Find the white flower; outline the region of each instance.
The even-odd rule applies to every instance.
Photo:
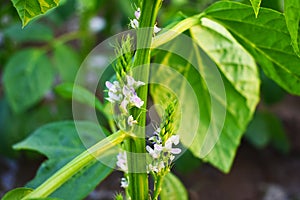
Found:
[[[161,32],[161,28],[157,27],[156,23],[154,26],[154,32],[155,34],[159,32],[160,30]]]
[[[127,86],[132,87],[135,89],[139,88],[141,86],[145,85],[145,83],[141,81],[135,81],[133,77],[127,75],[126,77],[127,85]]]
[[[127,158],[126,152],[120,152],[117,156],[117,163],[116,163],[119,168],[123,171],[126,172],[128,171]]]
[[[139,26],[139,21],[136,19],[132,19],[134,20],[130,20],[130,25],[133,29],[137,29]]]
[[[139,123],[135,120],[134,119],[132,115],[131,114],[128,118],[127,122],[129,126],[134,126],[132,125]]]
[[[178,154],[182,151],[181,150],[180,148],[172,148],[172,144],[173,144],[177,145],[179,142],[179,135],[174,135],[170,137],[166,142],[164,148],[164,150],[173,154]]]
[[[127,109],[128,105],[133,106],[140,108],[144,103],[137,95],[134,88],[129,86],[125,85],[122,90],[124,97],[124,98],[120,105],[124,112],[125,110],[126,114],[128,111]]]
[[[112,83],[108,81],[107,80],[105,84],[108,89],[109,89],[108,94],[108,98],[105,98],[112,103],[118,102],[122,100],[123,97],[120,85],[118,81],[115,81]]]
[[[123,188],[127,188],[129,184],[126,178],[122,177],[124,178],[121,178],[121,187]]]
[[[140,8],[137,8],[137,9],[134,14],[137,20],[140,18],[141,13]]]
[[[159,158],[162,150],[163,150],[162,145],[156,144],[154,145],[154,149],[153,149],[149,146],[147,144],[146,149],[149,153],[154,159]]]

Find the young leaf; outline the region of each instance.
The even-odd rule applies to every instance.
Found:
[[[300,56],[298,40],[299,30],[300,14],[299,9],[300,11],[300,1],[298,0],[285,0],[284,3],[284,10],[286,23],[292,40],[292,43],[294,50],[298,56]]]
[[[250,0],[251,3],[256,17],[257,17],[259,12],[261,1],[262,0]]]
[[[257,19],[252,15],[252,8],[247,5],[235,2],[223,1],[222,2],[218,2],[209,7],[205,12],[206,16],[220,23],[233,33],[233,34],[243,45],[255,58],[264,70],[265,74],[290,93],[300,95],[300,89],[299,85],[300,79],[300,70],[299,66],[300,58],[295,53],[291,45],[291,40],[288,32],[283,14],[273,10],[262,8],[260,9],[260,13]]]
[[[21,199],[33,191],[33,189],[29,188],[17,188],[8,192],[3,196],[1,200],[12,200]]]
[[[11,57],[5,67],[3,78],[4,82],[4,88],[10,105],[15,112],[21,112],[27,109],[41,99],[51,87],[54,77],[52,67],[50,62],[44,52],[40,50],[36,49],[28,49],[19,51]]]
[[[79,102],[87,105],[93,107],[95,107],[98,111],[103,112],[104,112],[104,109],[102,104],[99,99],[96,98],[91,92],[84,88],[78,85],[74,85],[71,83],[64,83],[55,87],[55,91],[61,96],[67,99],[73,99]]]
[[[42,164],[37,173],[36,177],[28,183],[28,187],[35,188],[42,183],[68,162],[94,144],[104,138],[104,132],[102,135],[103,130],[95,124],[90,122],[75,122],[68,121],[64,122],[58,122],[49,124],[42,127],[37,130],[29,137],[23,141],[15,145],[14,148],[20,150],[30,150],[39,152],[47,156],[48,160]],[[86,196],[108,175],[112,172],[112,169],[108,166],[97,161],[79,171],[75,176],[70,179],[51,195],[51,197],[55,197],[63,199],[72,199],[76,200],[82,199]],[[115,162],[114,156],[110,155],[110,163],[112,167]],[[77,130],[81,130],[80,135],[78,134]],[[84,182],[84,188],[82,185]]]
[[[162,66],[154,72],[153,77],[158,77],[164,81],[163,85],[173,86],[171,88],[180,88],[179,92],[175,92],[183,106],[188,105],[186,109],[190,108],[190,111],[182,111],[182,115],[184,127],[181,140],[184,145],[188,146],[195,156],[202,158],[224,172],[228,172],[234,159],[235,153],[241,138],[252,116],[259,99],[259,80],[258,71],[255,62],[251,56],[231,35],[228,31],[218,24],[204,18],[199,25],[191,28],[191,36],[197,44],[190,45],[185,41],[179,38],[171,42],[174,48],[183,53],[180,58],[170,52],[177,51],[168,49],[169,53],[159,53],[157,57],[157,62],[171,67],[179,72],[188,80],[197,96],[197,103],[193,102],[191,92],[186,90],[184,81],[171,74],[165,73]],[[168,97],[168,92],[160,86],[155,86],[150,89],[155,103],[159,103]],[[191,128],[189,128],[196,125],[198,119],[200,125],[194,138],[189,137]],[[188,112],[188,116],[184,116],[184,112]],[[201,47],[204,52],[201,51],[197,45]],[[220,70],[221,74],[213,70]],[[197,105],[200,112],[196,112]],[[194,141],[190,145],[190,140]],[[162,94],[166,91],[166,95]]]
[[[23,27],[27,25],[29,21],[36,17],[37,16],[45,13],[49,10],[53,8],[58,6],[59,2],[59,0],[11,0],[19,15],[22,21]]]
[[[188,200],[188,194],[184,186],[180,181],[174,174],[170,173],[168,173],[164,178],[162,186],[162,190],[160,195],[160,199],[163,200]]]

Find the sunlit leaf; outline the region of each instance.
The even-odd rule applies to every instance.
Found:
[[[17,188],[8,192],[3,196],[1,200],[14,200],[21,199],[33,191],[33,189],[29,188]]]
[[[259,12],[261,1],[262,0],[250,0],[251,3],[256,17],[257,17]]]
[[[53,8],[58,6],[59,2],[59,0],[10,0],[13,2],[14,6],[17,10],[18,14],[22,21],[23,27],[27,25],[29,21],[30,21],[37,16],[38,16],[45,13],[49,10]]]
[[[254,57],[264,70],[265,74],[290,93],[300,95],[300,89],[299,85],[300,81],[300,67],[299,69],[300,58],[295,53],[291,44],[291,39],[286,25],[284,16],[283,14],[273,10],[261,8],[258,18],[255,18],[252,13],[253,12],[251,6],[235,2],[223,1],[214,4],[205,11],[206,15],[210,18],[220,23],[233,33],[233,34]]]
[[[208,19],[202,19],[200,25],[192,27],[190,31],[192,37],[196,43],[191,45],[179,38],[171,42],[170,48],[168,53],[158,52],[156,62],[173,68],[186,78],[196,94],[198,103],[194,103],[191,97],[191,92],[186,90],[184,81],[171,74],[165,73],[162,65],[153,73],[153,77],[159,77],[164,81],[162,85],[172,86],[174,88],[182,88],[176,94],[185,108],[189,116],[182,116],[186,128],[180,131],[182,143],[192,151],[194,155],[210,163],[225,172],[229,171],[242,136],[253,114],[259,99],[259,87],[260,83],[257,68],[254,60],[251,56],[232,36],[227,30],[220,25]],[[152,86],[151,93],[155,103],[165,102],[169,94],[163,86]],[[189,127],[194,126],[199,120],[199,127],[196,135],[191,139]],[[176,51],[174,48],[181,52],[185,52],[180,57],[170,53]],[[199,114],[195,106],[199,107]],[[189,143],[193,140],[192,144]]]
[[[300,13],[300,1],[298,0],[285,0],[284,3],[284,10],[287,27],[291,36],[292,40],[292,44],[295,51],[298,55],[299,56],[300,56],[298,40],[299,31]]]
[[[188,200],[188,194],[184,186],[181,182],[174,174],[170,173],[168,173],[164,178],[162,186],[162,190],[160,195],[160,199],[163,200]]]

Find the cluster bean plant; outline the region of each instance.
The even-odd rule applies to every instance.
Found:
[[[72,99],[74,120],[55,122],[42,126],[26,139],[14,145],[14,149],[37,151],[48,158],[41,166],[35,178],[24,187],[11,190],[2,197],[3,200],[49,199],[83,199],[114,170],[120,170],[123,175],[119,181],[120,189],[110,198],[134,200],[181,200],[190,199],[184,186],[172,171],[178,157],[188,150],[196,157],[211,164],[225,173],[229,172],[242,137],[253,116],[260,97],[260,73],[263,73],[288,92],[295,95],[300,95],[300,61],[299,44],[300,0],[284,0],[284,13],[267,8],[260,7],[261,0],[250,0],[249,2],[223,1],[210,2],[204,10],[199,10],[197,14],[190,16],[180,13],[170,20],[166,28],[159,24],[160,8],[166,3],[162,0],[139,0],[130,2],[131,15],[127,17],[128,30],[103,44],[114,54],[94,50],[87,58],[78,71],[76,79],[55,81],[55,93],[67,99]],[[15,110],[24,109],[37,101],[54,82],[47,79],[51,71],[42,63],[44,58],[57,43],[40,47],[40,51],[29,49],[18,54],[15,59],[6,64],[3,79],[9,103]],[[25,28],[27,24],[40,22],[31,20],[60,6],[60,0],[11,0],[19,15]],[[86,67],[92,58],[103,54],[109,63],[98,72]],[[24,75],[20,88],[11,86],[15,81],[15,72]],[[59,39],[59,44],[69,41],[79,36],[70,34]],[[26,95],[34,94],[32,101],[19,99],[18,91]],[[40,63],[42,72],[37,80],[30,77],[33,73],[38,73]],[[97,79],[92,88],[86,83],[95,75]],[[152,120],[150,110],[154,110],[158,117]],[[84,45],[89,44],[89,36],[82,33],[85,38]],[[44,88],[39,86],[39,81],[47,82]],[[85,112],[89,113],[87,118],[82,117]]]

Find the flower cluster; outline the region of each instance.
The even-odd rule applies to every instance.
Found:
[[[147,144],[146,149],[150,155],[152,159],[150,164],[147,167],[148,172],[152,172],[159,173],[165,169],[168,169],[170,166],[175,157],[174,155],[181,153],[181,149],[179,148],[173,148],[173,144],[178,146],[179,142],[179,135],[173,135],[170,137],[164,142],[162,140],[159,133],[160,133],[160,129],[158,129],[154,132],[154,136],[153,136],[148,140],[154,144],[153,148],[148,145]]]
[[[121,108],[123,112],[128,113],[128,109],[134,106],[140,108],[144,103],[137,95],[136,91],[135,90],[141,86],[146,84],[142,82],[133,80],[133,77],[126,75],[126,84],[121,85],[119,81],[115,81],[112,83],[108,81],[105,82],[106,86],[108,89],[108,98],[105,98],[112,103],[119,103]]]
[[[134,14],[135,14],[135,19],[131,19],[130,22],[130,24],[131,28],[136,29],[139,27],[139,21],[141,13],[140,8],[137,8],[137,9]],[[161,31],[161,28],[157,27],[156,23],[154,26],[154,31],[153,29],[154,34],[159,33],[157,32]]]

